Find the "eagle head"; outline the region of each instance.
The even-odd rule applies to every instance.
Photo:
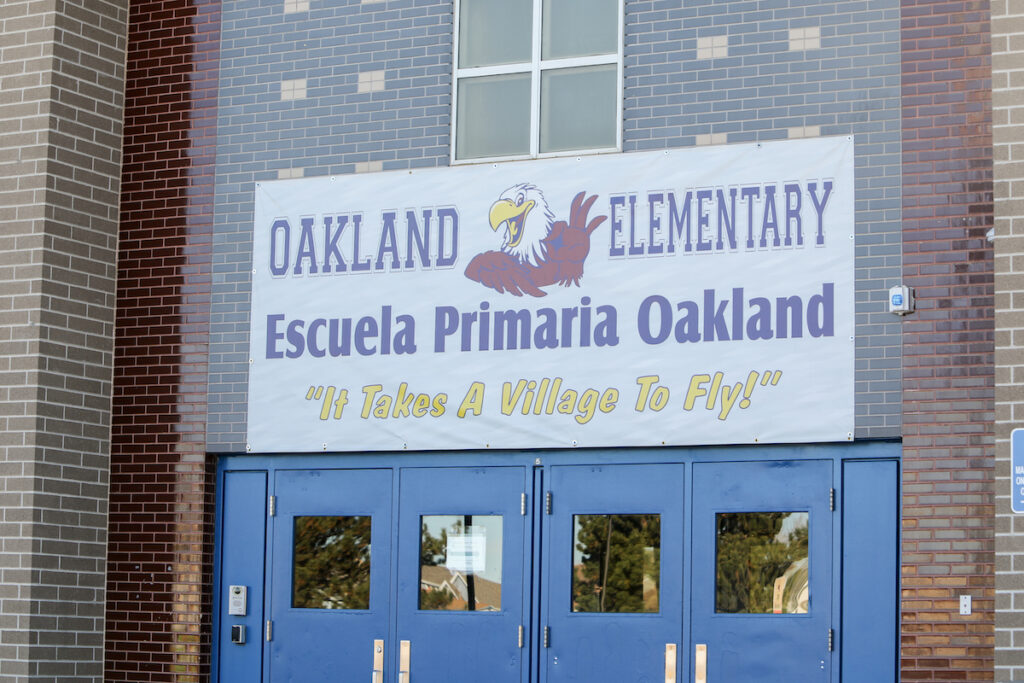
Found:
[[[503,239],[501,249],[521,261],[535,266],[546,257],[546,250],[542,241],[549,233],[554,218],[542,193],[538,188],[528,183],[520,183],[505,190],[491,208],[489,214],[490,226],[496,231],[504,226]]]

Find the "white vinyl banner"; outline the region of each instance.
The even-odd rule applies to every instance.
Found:
[[[842,137],[303,179],[260,183],[256,186],[247,443],[252,452],[288,452],[674,445],[831,441],[852,439],[854,417],[854,143]]]

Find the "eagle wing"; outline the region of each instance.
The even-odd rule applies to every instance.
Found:
[[[598,195],[592,195],[587,200],[585,191],[576,195],[571,204],[569,223],[560,220],[554,223],[548,236],[543,241],[547,248],[549,263],[553,265],[555,270],[550,277],[551,282],[567,286],[571,284],[578,285],[583,274],[584,264],[590,249],[590,236],[608,217],[601,215],[587,221],[589,211]]]
[[[465,274],[469,279],[476,281],[501,293],[507,291],[516,296],[520,296],[524,293],[537,297],[546,296],[545,292],[538,287],[534,280],[531,267],[519,261],[509,254],[499,251],[487,251],[477,255],[471,260],[466,269]]]

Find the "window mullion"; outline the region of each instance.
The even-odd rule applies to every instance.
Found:
[[[530,154],[535,157],[539,154],[540,123],[540,68],[542,53],[542,43],[543,29],[542,25],[543,5],[543,0],[533,0],[533,28],[532,61],[530,125]]]
[[[518,63],[456,69],[455,76],[458,79],[486,76],[501,75],[517,73],[526,73],[531,71],[534,66],[530,63],[526,62]]]
[[[606,54],[571,57],[548,60],[541,60],[540,65],[540,70],[604,65],[615,64],[620,61],[617,53],[606,53]]]
[[[623,148],[623,133],[625,98],[624,83],[624,51],[625,15],[624,0],[619,0],[618,13],[618,37],[617,64],[617,98],[618,102],[616,128],[616,149],[621,152]]]
[[[458,103],[459,63],[460,9],[460,0],[455,0],[453,10],[453,47],[452,76],[452,89],[449,146],[449,163],[454,164],[457,158],[456,153],[458,117],[457,115]]]

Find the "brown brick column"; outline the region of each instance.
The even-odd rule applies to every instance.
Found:
[[[903,429],[904,439],[902,597],[902,679],[906,681],[992,680],[994,615],[993,422],[994,411],[993,252],[985,233],[993,226],[990,71],[989,2],[977,1],[902,0],[903,184],[904,282],[917,290],[917,312],[905,319],[903,327]],[[959,616],[958,595],[972,595],[974,614]]]
[[[219,0],[150,0],[131,3],[123,180],[118,272],[108,574],[106,681],[205,681],[209,673],[210,587],[212,583],[213,478],[205,456],[206,378],[211,266]]]

